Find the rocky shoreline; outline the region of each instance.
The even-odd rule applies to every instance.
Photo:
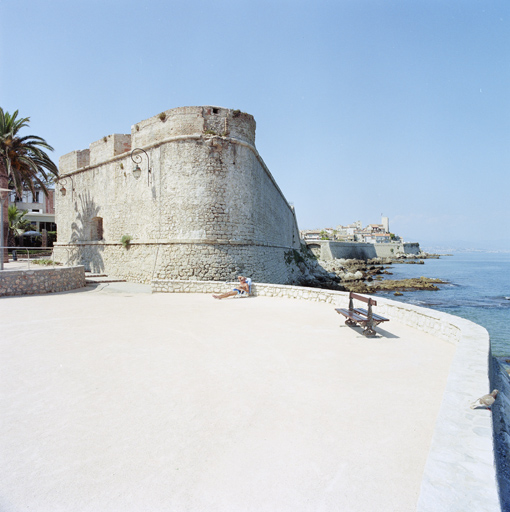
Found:
[[[402,292],[420,290],[439,290],[438,284],[447,284],[440,279],[423,277],[397,280],[385,279],[384,275],[393,275],[389,270],[393,264],[424,264],[424,259],[431,258],[438,259],[439,255],[423,253],[417,255],[409,255],[396,258],[376,258],[368,261],[352,259],[335,259],[327,261],[308,259],[306,269],[302,269],[304,275],[299,284],[303,286],[361,293],[375,293],[379,291],[395,291],[395,295],[402,295]]]

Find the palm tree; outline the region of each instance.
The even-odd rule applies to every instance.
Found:
[[[31,135],[20,137],[18,132],[23,128],[28,126],[29,118],[19,118],[17,109],[12,115],[0,108],[0,189],[14,188],[20,196],[25,188],[35,193],[36,186],[48,195],[46,184],[51,176],[58,176],[58,168],[45,151],[54,149],[41,137]],[[6,192],[0,192],[3,196],[4,220],[4,246],[8,231],[8,204]]]
[[[27,213],[27,210],[20,210],[14,205],[10,205],[8,208],[8,223],[9,227],[8,236],[8,240],[7,245],[11,247],[15,245],[15,237],[19,236],[25,232],[26,230],[30,228],[30,221],[24,218]]]

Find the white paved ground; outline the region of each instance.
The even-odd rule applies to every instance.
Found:
[[[404,512],[414,511],[434,426],[455,346],[392,321],[385,325],[384,338],[364,339],[359,330],[346,327],[331,305],[285,299],[255,298],[216,300],[203,294],[142,294],[143,287],[115,286],[43,296],[0,298],[0,511],[5,512],[258,511],[352,511]]]

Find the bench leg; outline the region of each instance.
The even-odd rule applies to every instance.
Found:
[[[357,325],[357,323],[349,318],[347,318],[345,322],[346,325],[353,326]]]
[[[374,336],[376,335],[376,331],[370,326],[368,327],[366,327],[362,334],[365,336]]]

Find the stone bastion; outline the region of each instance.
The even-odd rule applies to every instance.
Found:
[[[88,149],[71,152],[61,157],[59,164],[60,177],[56,197],[56,220],[58,227],[58,242],[55,246],[55,259],[63,263],[84,265],[87,270],[145,283],[158,279],[177,279],[207,281],[227,280],[244,273],[259,282],[294,283],[301,272],[291,255],[301,247],[295,214],[255,147],[255,120],[251,115],[235,110],[209,106],[172,109],[131,126],[131,134],[112,134],[92,143]],[[143,173],[137,179],[133,173],[134,157]]]

